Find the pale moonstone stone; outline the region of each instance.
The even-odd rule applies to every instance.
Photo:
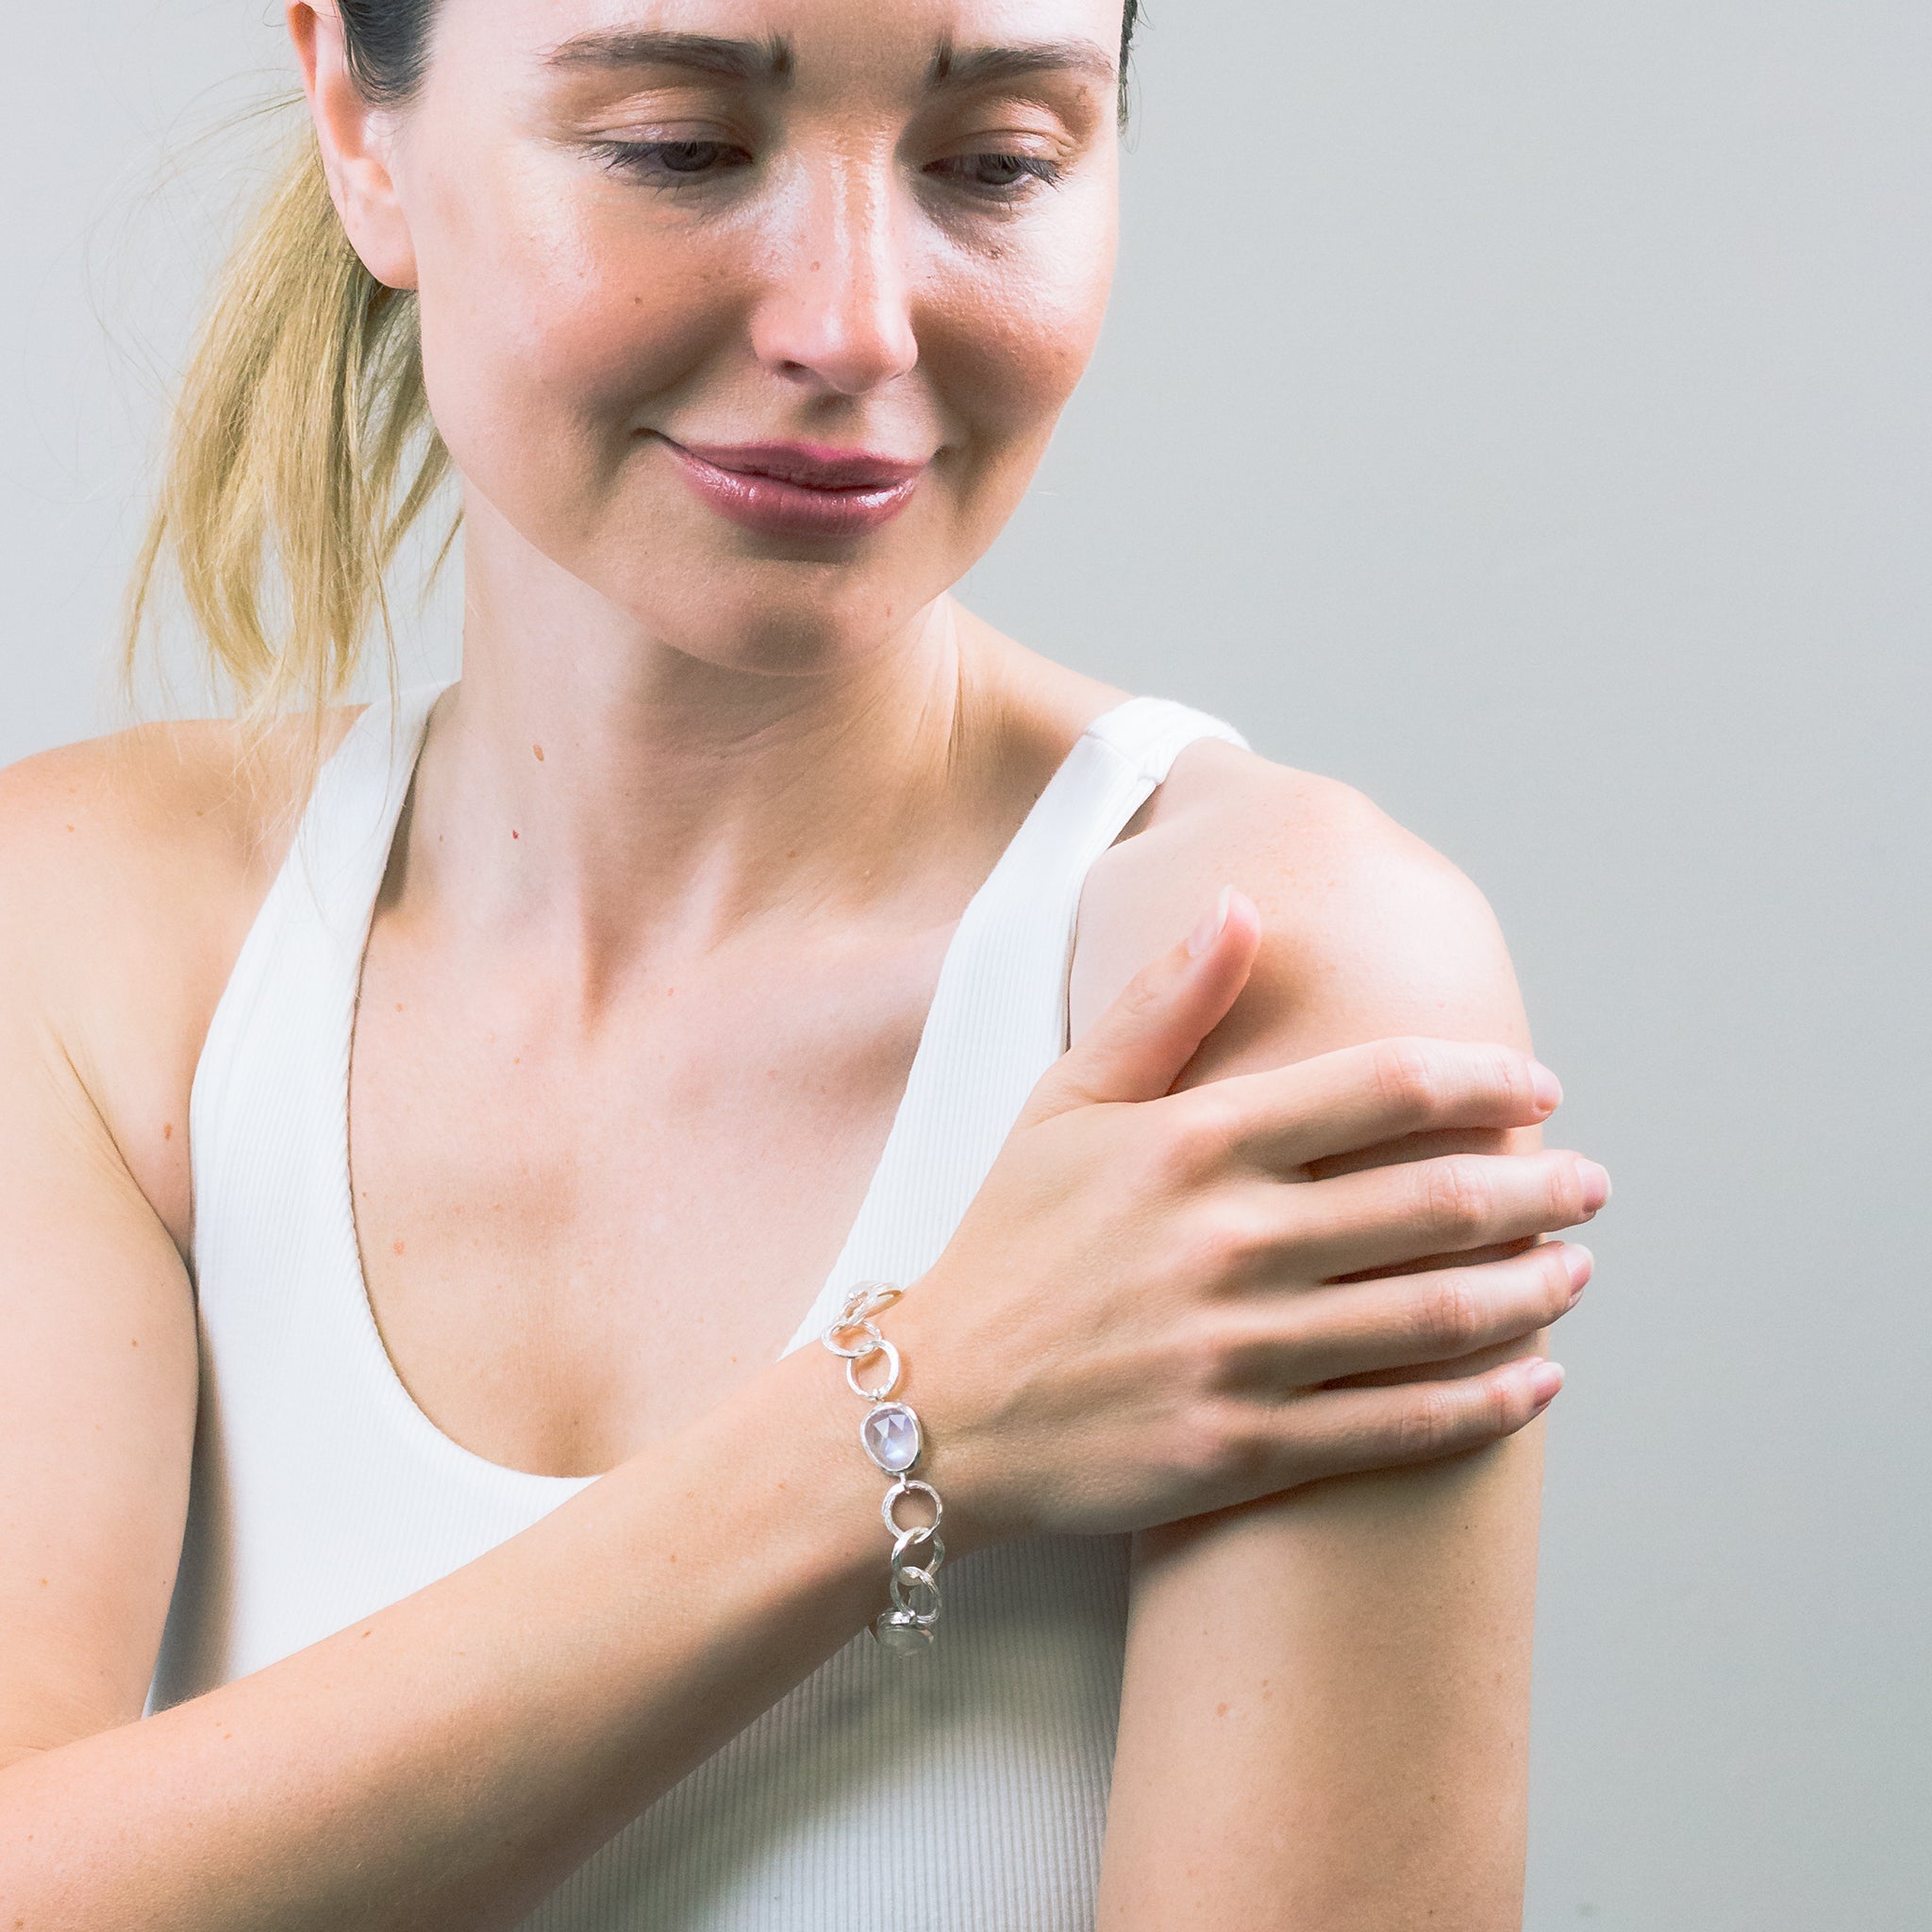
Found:
[[[895,1658],[903,1658],[926,1655],[933,1647],[934,1634],[930,1627],[919,1624],[901,1613],[890,1611],[881,1614],[873,1626],[874,1636],[884,1653]]]
[[[918,1420],[911,1409],[902,1403],[886,1403],[869,1411],[862,1422],[861,1440],[868,1455],[884,1471],[897,1474],[910,1469],[917,1460],[922,1448]]]

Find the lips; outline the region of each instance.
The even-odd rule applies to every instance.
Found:
[[[908,507],[928,464],[873,453],[806,444],[687,445],[660,437],[693,491],[708,507],[741,526],[770,536],[795,539],[855,538],[884,526]]]

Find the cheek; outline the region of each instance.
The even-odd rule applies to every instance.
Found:
[[[488,181],[450,179],[428,184],[430,242],[418,249],[425,378],[437,422],[460,469],[503,507],[535,483],[588,482],[622,462],[639,407],[687,385],[732,325],[734,275],[716,244],[698,249],[681,235],[643,229],[617,205],[617,195],[504,164]]]
[[[1110,203],[1090,208],[1071,208],[1058,219],[1005,245],[981,249],[969,263],[954,261],[930,285],[928,313],[921,331],[923,354],[983,455],[996,463],[1035,460],[1093,353],[1105,316],[1113,266],[1115,240]]]

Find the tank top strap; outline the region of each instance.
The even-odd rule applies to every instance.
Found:
[[[290,872],[341,954],[358,963],[369,921],[386,872],[399,815],[408,791],[429,711],[444,686],[434,683],[404,691],[391,702],[374,702],[356,719],[320,774],[291,848]]]
[[[1138,695],[1102,714],[1090,724],[1085,735],[1105,743],[1135,769],[1137,778],[1147,787],[1133,809],[1165,778],[1182,749],[1203,739],[1216,739],[1247,750],[1249,741],[1228,723],[1173,700]]]
[[[430,708],[443,685],[408,689],[394,701],[371,704],[353,722],[317,776],[285,858],[242,946],[204,1042],[193,1080],[190,1116],[199,1194],[231,1168],[248,1174],[264,1124],[245,1098],[256,1092],[243,1069],[264,1050],[279,1058],[278,1121],[298,1115],[304,1099],[317,1103],[322,1132],[330,1124],[337,1041],[357,996],[362,947]],[[208,1231],[197,1205],[197,1243]],[[303,1085],[303,1074],[314,1075],[313,1095]]]
[[[1068,1046],[1068,981],[1081,892],[1091,865],[1112,845],[1187,746],[1205,738],[1247,746],[1240,733],[1220,720],[1170,700],[1137,696],[1090,724],[1040,797],[964,915],[947,954],[900,1108],[858,1219],[822,1292],[788,1345],[787,1353],[820,1335],[855,1283],[868,1278],[908,1282],[929,1269],[976,1192],[1034,1085]]]

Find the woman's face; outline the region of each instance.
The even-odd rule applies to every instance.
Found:
[[[669,644],[708,659],[774,671],[821,669],[879,644],[956,581],[988,545],[1018,502],[1098,335],[1116,231],[1116,72],[1123,0],[441,0],[423,91],[396,119],[391,165],[421,306],[425,372],[435,417],[464,478],[513,533]]]

